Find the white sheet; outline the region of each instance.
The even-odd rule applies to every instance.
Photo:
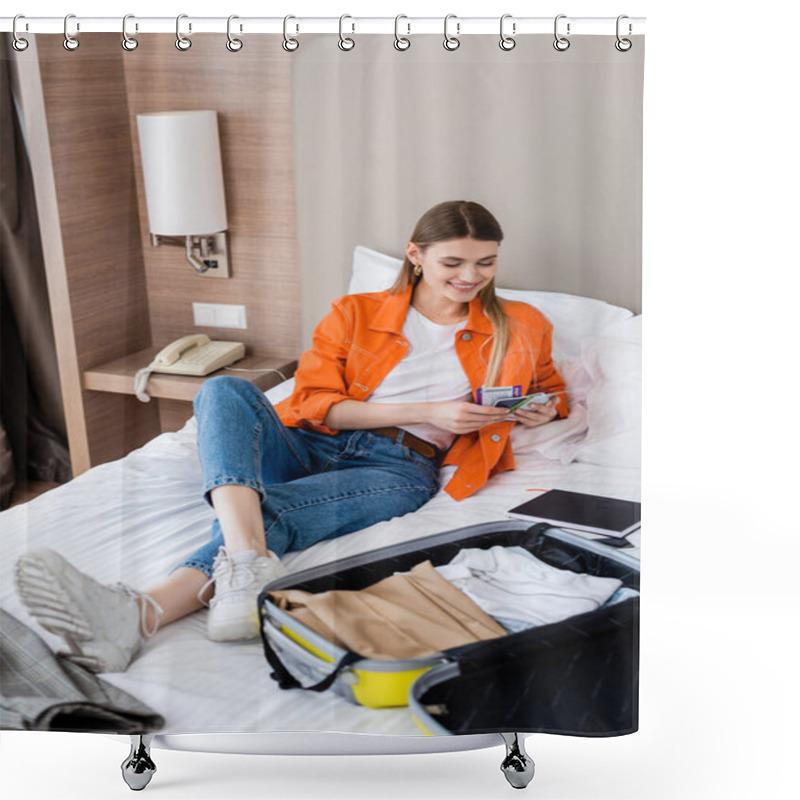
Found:
[[[207,539],[214,513],[201,497],[201,475],[195,446],[196,424],[192,418],[180,432],[162,434],[124,459],[98,466],[53,491],[0,514],[1,605],[40,633],[55,650],[63,646],[61,639],[42,630],[27,614],[14,593],[12,576],[14,561],[29,548],[52,547],[71,559],[75,565],[105,583],[124,581],[140,589],[156,583],[184,556]],[[205,638],[205,611],[200,611],[159,631],[125,673],[108,674],[103,677],[149,704],[166,718],[165,733],[198,733],[312,730],[405,735],[420,735],[407,709],[372,710],[352,705],[335,695],[282,690],[271,680],[260,642],[214,643]],[[517,455],[517,469],[497,476],[475,496],[458,503],[442,491],[417,511],[284,557],[291,572],[377,548],[470,524],[506,518],[505,511],[532,496],[528,489],[562,488],[639,501],[639,471],[577,463],[565,465],[528,451]],[[274,403],[288,392],[291,381],[267,393]],[[630,537],[638,552],[638,533]],[[564,436],[574,433],[565,425]]]

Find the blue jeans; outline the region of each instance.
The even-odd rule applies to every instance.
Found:
[[[438,469],[432,461],[398,443],[367,430],[344,431],[333,436],[284,426],[268,399],[253,383],[239,377],[219,376],[205,381],[193,402],[198,427],[197,442],[204,479],[204,498],[213,506],[209,493],[215,487],[232,484],[249,486],[259,493],[267,547],[279,557],[289,551],[304,549],[321,540],[336,537],[418,509],[439,489]],[[214,557],[224,542],[218,520],[214,520],[210,541],[179,565],[197,569],[211,577]]]

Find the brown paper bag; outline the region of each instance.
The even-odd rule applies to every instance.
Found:
[[[276,605],[337,646],[375,659],[408,659],[430,655],[449,648],[506,635],[506,631],[468,597],[440,575],[428,560],[415,566],[410,573],[390,576],[369,587],[359,591],[337,590],[314,594],[298,590],[271,591],[270,596]]]

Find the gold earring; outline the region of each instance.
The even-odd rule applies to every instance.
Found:
[[[415,264],[414,267],[413,272],[415,276],[419,276],[422,272],[422,268],[420,264]]]

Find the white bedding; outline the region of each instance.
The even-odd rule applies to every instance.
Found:
[[[27,548],[52,547],[68,557],[75,565],[105,583],[122,581],[143,589],[160,580],[184,556],[207,539],[213,512],[201,497],[201,475],[195,446],[196,424],[192,418],[180,432],[163,434],[123,459],[96,467],[71,482],[1,514],[1,605],[40,633],[55,650],[64,645],[60,638],[43,631],[27,614],[14,593],[12,573],[15,561]],[[374,710],[354,706],[330,692],[321,695],[297,690],[283,691],[271,680],[260,642],[214,643],[205,638],[205,610],[160,630],[125,673],[107,674],[104,678],[144,701],[166,718],[165,733],[190,733],[313,730],[408,735],[420,735],[407,709]],[[376,548],[462,526],[505,518],[506,510],[533,496],[529,489],[562,488],[639,501],[640,470],[575,462],[564,465],[531,449],[525,429],[514,430],[517,469],[497,476],[475,496],[458,503],[442,491],[417,512],[284,556],[286,565],[292,572]],[[550,424],[549,447],[554,439],[574,440],[583,422],[579,416]],[[267,393],[273,403],[289,392],[290,381]],[[638,532],[629,539],[635,546],[638,554]]]

